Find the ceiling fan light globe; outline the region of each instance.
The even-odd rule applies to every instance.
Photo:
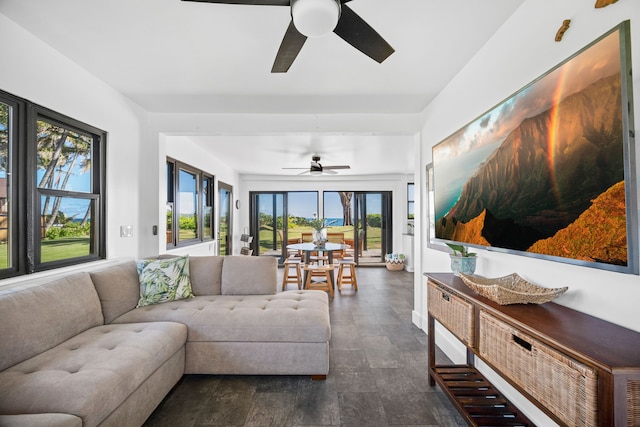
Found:
[[[340,14],[340,0],[294,0],[291,5],[291,13],[294,25],[299,32],[308,37],[318,37],[329,33],[333,31],[337,25]]]

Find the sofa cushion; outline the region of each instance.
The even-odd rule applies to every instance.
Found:
[[[150,322],[164,320],[184,323],[188,328],[188,341],[193,342],[199,341],[210,342],[218,341],[239,342],[251,341],[262,342],[327,342],[330,338],[330,325],[327,293],[322,291],[288,291],[274,295],[224,296],[197,296],[192,299],[138,308],[116,319],[113,323]]]
[[[74,274],[41,285],[14,289],[9,288],[0,290],[0,371],[39,354],[90,328],[104,324],[99,298],[89,274],[84,272]]]
[[[104,321],[107,324],[117,317],[135,308],[140,297],[140,287],[136,264],[132,259],[130,261],[90,273],[90,275],[100,299]]]
[[[275,294],[277,291],[277,260],[275,257],[267,256],[256,257],[252,256],[227,256],[224,260],[222,268],[222,284],[221,293],[224,295],[260,295]]]
[[[177,352],[183,349],[187,333],[185,325],[168,322],[155,322],[139,324],[103,325],[85,331],[55,347],[0,373],[0,413],[9,414],[53,412],[71,414],[82,418],[84,426],[96,426],[123,402],[153,373]]]
[[[140,284],[140,298],[137,305],[138,307],[170,301],[179,300],[193,297],[191,286],[189,271],[189,260],[188,256],[183,256],[169,259],[160,259],[154,260],[150,259],[138,260],[136,262]]]
[[[220,256],[189,256],[189,267],[192,289],[194,295],[221,295],[221,290],[222,268],[224,257]]]

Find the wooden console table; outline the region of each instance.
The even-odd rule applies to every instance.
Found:
[[[550,417],[562,426],[640,426],[640,333],[554,303],[501,306],[481,296],[466,286],[461,279],[449,273],[426,273],[428,280],[428,324],[430,385],[439,384],[470,425],[533,425],[522,413],[503,397],[474,367],[474,358],[478,357]],[[466,365],[436,366],[434,325],[435,319],[455,335],[467,348]]]

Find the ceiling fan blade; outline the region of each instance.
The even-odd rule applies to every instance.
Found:
[[[296,58],[302,47],[306,41],[307,37],[298,32],[294,25],[293,20],[291,20],[280,46],[272,68],[271,73],[286,73]]]
[[[339,165],[335,166],[323,166],[324,169],[350,169],[350,166],[346,165]]]
[[[348,43],[379,63],[381,63],[395,51],[377,32],[349,7],[343,4],[340,18],[334,32]]]
[[[184,1],[200,2],[209,3],[230,4],[251,5],[262,5],[285,6],[290,6],[290,0],[181,0]]]
[[[282,169],[291,170],[309,170],[309,168],[307,167],[282,167]]]
[[[322,173],[325,174],[333,175],[337,174],[337,172],[333,170],[328,169],[325,167],[324,166]]]

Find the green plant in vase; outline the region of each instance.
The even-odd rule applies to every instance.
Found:
[[[327,227],[336,222],[335,220],[327,222],[324,218],[317,218],[313,217],[315,218],[309,221],[310,225],[313,228],[312,233],[312,240],[315,245],[319,247],[323,247],[328,240]]]
[[[453,252],[450,256],[451,262],[451,269],[455,275],[466,274],[472,274],[475,272],[476,264],[477,254],[469,251],[465,246],[452,243],[446,243]]]

